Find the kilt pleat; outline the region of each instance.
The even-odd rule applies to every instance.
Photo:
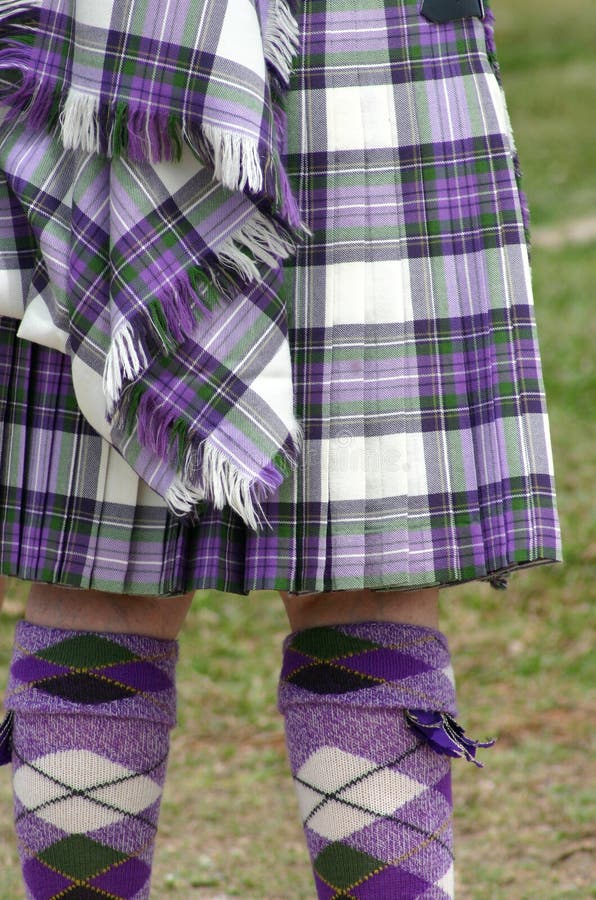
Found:
[[[0,467],[1,571],[20,577],[116,591],[167,594],[200,587],[242,593],[263,588],[309,592],[346,589],[410,589],[482,579],[502,587],[510,570],[562,559],[548,419],[532,295],[524,195],[520,188],[517,156],[492,50],[492,20],[466,19],[437,26],[422,18],[417,0],[306,0],[299,12],[302,46],[287,96],[288,134],[286,166],[310,235],[285,267],[283,293],[288,309],[296,410],[305,438],[301,464],[262,508],[271,526],[254,533],[231,511],[206,508],[196,525],[184,525],[85,421],[76,406],[67,356],[16,338],[16,322],[1,320],[0,398],[4,412]]]
[[[171,552],[170,527],[163,503],[153,503],[149,493],[114,450],[94,432],[78,410],[70,377],[70,359],[61,353],[17,338],[15,320],[2,318],[0,330],[0,393],[4,410],[0,459],[1,483],[0,487],[2,572],[22,578],[85,587],[141,592],[172,591],[172,569],[168,567],[167,555]],[[173,519],[174,532],[179,532],[179,523]]]

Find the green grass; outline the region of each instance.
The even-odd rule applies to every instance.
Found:
[[[450,639],[457,673],[461,719],[473,736],[498,735],[498,747],[483,754],[487,766],[482,772],[460,762],[454,764],[459,898],[465,900],[581,900],[593,896],[594,796],[589,790],[590,743],[593,739],[595,666],[589,613],[596,572],[596,522],[593,505],[595,427],[592,314],[595,246],[576,246],[549,252],[536,246],[533,255],[537,317],[545,372],[566,563],[517,573],[506,593],[476,583],[442,591],[442,624]],[[311,878],[285,759],[282,724],[274,708],[280,642],[287,630],[281,603],[274,592],[244,598],[207,592],[198,594],[181,639],[179,727],[174,736],[156,860],[153,897],[210,900],[239,896],[251,900],[313,900]],[[596,59],[594,55],[596,5],[579,0],[548,4],[537,0],[493,0],[502,69],[535,225],[551,225],[596,211],[596,178],[593,155],[596,144]],[[11,829],[8,772],[0,773],[0,900],[22,899]],[[12,581],[0,631],[0,679],[6,678],[13,624],[22,611],[24,588]]]
[[[593,149],[596,145],[596,78],[595,36],[596,32],[596,4],[582,0],[568,0],[564,3],[547,3],[542,0],[491,0],[497,19],[497,43],[503,79],[525,178],[525,187],[530,197],[533,223],[550,226],[558,221],[596,213],[596,178],[594,174]]]

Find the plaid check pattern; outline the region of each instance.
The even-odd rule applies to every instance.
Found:
[[[29,278],[28,293],[22,296],[22,336],[68,352],[73,358],[73,378],[78,395],[93,394],[93,403],[82,404],[86,416],[179,516],[196,516],[196,503],[206,498],[218,507],[229,503],[253,529],[263,522],[259,505],[297,461],[302,432],[294,417],[285,307],[274,294],[281,263],[292,251],[300,228],[299,213],[279,156],[285,137],[285,116],[281,103],[296,42],[296,25],[284,0],[255,6],[250,0],[178,5],[175,15],[143,0],[75,4],[69,0],[43,0],[40,7],[23,4],[23,22],[14,25],[14,9],[0,23],[0,71],[19,74],[22,83],[3,92],[9,108],[0,136],[0,166],[7,177],[0,200],[8,224],[15,197],[20,201],[29,226],[24,258],[9,228],[4,229],[3,268],[17,263]],[[11,314],[16,300],[7,297],[2,312]],[[277,380],[283,389],[267,390]]]
[[[167,762],[169,730],[175,722],[175,681],[176,643],[131,635],[100,634],[49,629],[22,622],[18,624],[6,704],[15,714],[12,747],[16,824],[27,894],[33,898],[109,898],[113,900],[142,900],[149,896],[152,853]]]
[[[295,633],[286,639],[279,688],[279,707],[284,716],[290,763],[320,900],[383,900],[390,897],[422,897],[447,898],[453,896],[453,854],[450,769],[449,759],[436,753],[406,722],[403,709],[414,702],[427,709],[455,711],[455,697],[448,645],[443,635],[431,629],[385,623],[364,624],[315,628]]]
[[[435,25],[420,15],[416,0],[346,4],[327,0],[302,5],[298,14],[301,48],[285,102],[289,133],[284,160],[302,217],[312,233],[284,265],[280,295],[287,308],[296,415],[305,429],[301,463],[262,506],[271,528],[252,533],[231,509],[206,506],[194,527],[181,526],[147,493],[129,509],[104,481],[70,472],[63,483],[53,482],[52,508],[29,466],[24,481],[15,456],[5,452],[2,474],[17,519],[4,524],[4,564],[6,571],[46,572],[87,585],[132,586],[127,571],[132,565],[146,587],[147,577],[119,551],[124,546],[159,571],[159,592],[208,586],[240,593],[267,588],[304,592],[364,588],[413,588],[483,579],[502,587],[513,569],[562,559],[549,431],[530,280],[524,198],[518,181],[519,167],[496,66],[491,16]],[[21,447],[17,393],[24,391],[31,411],[36,408],[29,367],[39,351],[21,346],[5,331],[13,362],[3,370],[9,447]],[[22,517],[41,519],[52,539],[48,550],[17,553]],[[67,519],[63,509],[90,490],[97,524],[89,526],[83,513]],[[94,438],[79,424],[80,441],[90,448]],[[70,436],[52,436],[57,453]],[[11,366],[26,380],[16,387]],[[44,394],[51,407],[56,382]],[[65,396],[72,390],[62,373]]]
[[[234,152],[254,155],[258,170],[252,170],[246,157],[238,184],[271,199],[281,209],[289,199],[281,188],[285,176],[279,164],[281,110],[276,109],[277,93],[287,81],[289,64],[295,47],[295,25],[284,0],[226,0],[225,4],[180,2],[175,8],[139,0],[99,0],[93,4],[66,0],[17,0],[2,4],[0,26],[5,31],[0,66],[4,79],[14,70],[18,71],[19,90],[6,86],[4,100],[11,105],[12,117],[23,111],[35,127],[60,123],[65,145],[110,156],[122,154],[135,161],[164,161],[180,159],[184,142],[203,160],[216,166],[217,140],[225,140],[224,133],[248,140]],[[90,106],[93,114],[86,122],[85,107]],[[224,178],[234,188],[237,180]],[[22,44],[32,44],[24,54]],[[33,29],[34,41],[26,40]],[[258,172],[260,158],[264,171]]]

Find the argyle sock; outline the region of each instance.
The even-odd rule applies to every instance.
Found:
[[[178,642],[133,635],[67,631],[20,622],[17,628],[6,705],[13,713],[12,753],[17,837],[28,897],[37,900],[80,900],[125,898],[139,900],[149,897],[151,865],[169,744],[169,730],[175,723],[175,668]]]
[[[474,761],[476,742],[467,739],[455,721],[455,692],[446,637],[431,628],[389,623],[367,623],[308,629],[289,636],[284,643],[284,655],[279,690],[279,709],[284,714],[289,758],[320,900],[344,899],[377,900],[422,898],[438,900],[453,896],[453,858],[450,756],[464,756]]]

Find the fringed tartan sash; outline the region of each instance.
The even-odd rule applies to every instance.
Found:
[[[300,457],[302,433],[294,414],[286,308],[280,292],[282,267],[304,230],[282,161],[286,135],[283,101],[298,43],[298,26],[285,0],[0,0],[0,94],[6,109],[0,135],[0,313],[21,318],[20,336],[70,353],[77,401],[86,417],[178,515],[196,517],[203,502],[230,506],[254,529],[266,523],[259,503],[274,492]]]

